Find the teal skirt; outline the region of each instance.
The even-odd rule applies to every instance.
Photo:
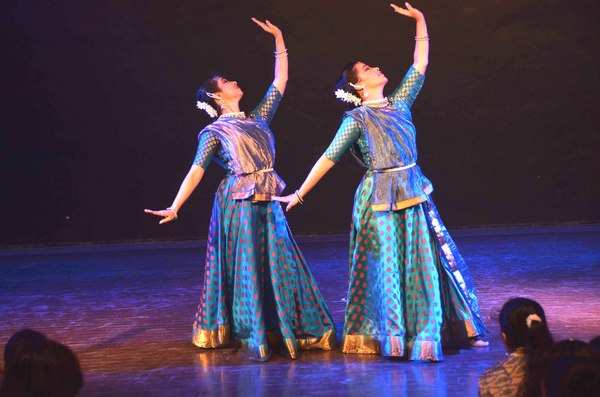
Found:
[[[298,349],[332,349],[335,343],[335,333],[333,320],[306,262],[294,240],[279,202],[267,201],[233,200],[230,192],[234,177],[229,176],[222,181],[215,196],[207,243],[204,282],[200,301],[193,326],[193,343],[200,348],[214,348],[240,343],[249,350],[252,357],[261,360],[268,358],[274,344],[282,344],[292,358],[296,358]]]
[[[385,356],[405,357],[411,360],[441,361],[443,357],[442,342],[460,345],[471,337],[484,336],[486,330],[480,315],[476,292],[464,261],[441,220],[431,199],[408,208],[395,211],[373,211],[369,204],[372,193],[372,176],[367,174],[359,186],[355,196],[350,243],[349,287],[345,317],[343,353],[381,354]]]

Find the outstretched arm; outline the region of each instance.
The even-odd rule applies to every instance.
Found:
[[[413,66],[420,74],[424,75],[428,64],[429,56],[429,40],[426,22],[423,13],[406,2],[405,4],[406,8],[400,7],[394,4],[390,4],[390,5],[396,13],[406,16],[415,20],[416,24],[415,46],[413,62]]]
[[[167,223],[177,219],[179,210],[183,205],[200,182],[204,174],[204,168],[197,165],[192,165],[186,176],[181,184],[177,194],[171,206],[163,210],[155,210],[145,209],[144,211],[149,214],[162,217],[159,224]]]
[[[187,200],[200,182],[205,172],[206,168],[210,163],[214,154],[218,149],[220,145],[220,141],[209,131],[200,133],[195,158],[194,156],[193,164],[181,184],[177,194],[170,207],[163,210],[155,210],[145,209],[145,213],[161,217],[159,224],[167,223],[177,219],[179,210]]]
[[[319,182],[336,163],[331,160],[324,155],[319,158],[319,159],[314,165],[300,188],[294,193],[284,197],[274,197],[275,200],[287,203],[286,211],[290,210],[301,202],[300,200],[308,194]]]
[[[325,152],[314,165],[300,188],[294,193],[284,197],[275,197],[275,200],[287,203],[286,212],[295,206],[303,201],[303,199],[319,182],[326,174],[341,158],[358,139],[361,131],[359,124],[351,116],[346,116],[339,127],[333,140]]]

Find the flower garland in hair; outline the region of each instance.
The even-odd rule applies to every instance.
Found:
[[[342,89],[337,89],[334,94],[335,94],[336,98],[337,98],[344,102],[355,104],[353,105],[358,106],[361,104],[362,100],[357,96],[353,94]]]
[[[201,101],[197,101],[196,106],[198,109],[203,110],[212,118],[216,118],[218,116],[218,112],[211,105],[206,102]]]

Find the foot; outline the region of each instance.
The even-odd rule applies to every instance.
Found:
[[[469,342],[472,348],[473,347],[477,348],[481,347],[485,347],[489,346],[489,341],[486,340],[481,337],[477,336],[475,337],[469,338]]]

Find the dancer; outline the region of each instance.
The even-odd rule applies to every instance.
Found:
[[[240,341],[250,352],[250,359],[261,361],[269,360],[271,352],[267,337],[272,341],[281,339],[292,359],[296,358],[298,349],[331,349],[336,341],[333,320],[304,259],[292,236],[280,203],[271,200],[283,190],[285,185],[274,169],[274,137],[269,127],[285,90],[288,72],[287,51],[280,29],[268,21],[264,22],[251,18],[257,25],[275,37],[275,78],[261,102],[248,116],[239,109],[239,102],[243,94],[236,81],[230,81],[219,75],[213,76],[197,92],[197,107],[218,119],[200,131],[197,152],[190,170],[184,180],[171,206],[161,211],[145,210],[150,214],[162,217],[161,224],[175,220],[179,210],[203,177],[206,168],[213,158],[227,170],[227,174],[219,186],[215,196],[210,223],[206,254],[205,277],[201,299],[193,326],[193,343],[200,348],[216,348]]]
[[[414,61],[399,87],[387,98],[383,96],[383,90],[388,80],[378,67],[373,67],[359,61],[352,62],[345,67],[337,84],[336,97],[357,106],[346,113],[330,146],[316,163],[299,190],[278,200],[288,203],[287,210],[297,205],[350,148],[367,170],[355,193],[350,242],[349,287],[345,317],[343,353],[367,353],[398,357],[405,356],[412,360],[442,361],[442,334],[456,341],[459,332],[475,346],[484,346],[488,344],[483,338],[486,331],[480,315],[476,296],[466,265],[442,222],[430,197],[433,187],[418,166],[414,127],[410,109],[422,86],[428,61],[429,41],[425,19],[421,12],[406,2],[406,8],[391,5],[396,13],[416,20]]]

